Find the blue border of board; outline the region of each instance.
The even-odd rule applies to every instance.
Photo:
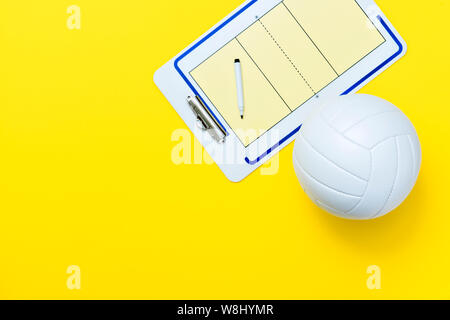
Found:
[[[181,70],[179,66],[180,61],[214,35],[222,29],[233,20],[253,5],[260,0],[252,0],[215,29],[204,37],[174,60],[174,66],[176,70],[187,84],[194,94],[198,96],[214,117],[218,122],[224,128],[228,135],[229,134],[225,127],[201,96],[186,76]],[[353,91],[375,74],[387,65],[403,52],[404,47],[400,40],[396,36],[392,30],[387,24],[381,16],[377,16],[377,17],[382,25],[393,39],[400,49],[390,57],[341,94],[346,95]],[[256,165],[263,159],[269,155],[300,131],[302,124],[260,156],[253,160],[246,157],[245,160],[249,165]]]

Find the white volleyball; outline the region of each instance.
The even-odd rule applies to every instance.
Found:
[[[305,192],[318,206],[335,215],[349,219],[371,219],[385,215],[400,205],[411,192],[417,180],[421,164],[421,147],[415,128],[407,117],[391,103],[374,96],[358,94],[339,97],[313,112],[303,125],[297,137],[294,152],[294,165],[296,173]]]

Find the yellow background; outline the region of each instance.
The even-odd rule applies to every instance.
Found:
[[[398,210],[383,218],[369,222],[344,221],[322,212],[311,203],[298,185],[292,165],[292,144],[281,152],[279,174],[265,177],[258,171],[240,184],[229,183],[215,165],[173,165],[170,152],[177,143],[171,140],[172,131],[186,126],[152,82],[153,72],[240,4],[241,0],[215,1],[200,0],[140,1],[19,1],[7,0],[0,3],[0,298],[46,298],[206,299],[397,298],[450,298],[450,244],[448,196],[450,178],[448,141],[450,137],[448,80],[450,69],[448,40],[450,3],[444,0],[416,1],[378,0],[380,6],[407,42],[410,49],[406,56],[361,91],[389,99],[403,110],[417,127],[423,149],[423,165],[418,184],[409,198]],[[368,265],[379,265],[382,272],[382,290],[370,291],[366,286]],[[66,8],[74,3],[82,9],[82,30],[68,30]],[[66,269],[70,264],[81,267],[81,290],[68,290]]]

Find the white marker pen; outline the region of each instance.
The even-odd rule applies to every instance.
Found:
[[[241,64],[239,59],[235,59],[235,67],[236,85],[237,89],[238,105],[240,113],[242,120],[244,117],[244,103],[243,88],[242,73]]]

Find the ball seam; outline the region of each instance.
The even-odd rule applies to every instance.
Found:
[[[400,170],[399,169],[400,165],[399,160],[400,162],[399,150],[400,148],[398,140],[398,137],[395,137],[395,139],[397,162],[396,175],[392,185],[390,193],[381,209],[371,218],[375,218],[377,217],[384,211],[392,196],[394,191],[394,189],[399,178],[399,174]]]
[[[298,137],[302,138],[309,147],[320,156],[323,158],[331,164],[353,177],[363,182],[368,183],[369,181],[358,176],[344,168],[340,166],[326,156],[324,155],[315,148],[314,147],[302,134]]]
[[[321,185],[339,194],[347,196],[352,198],[361,199],[361,197],[359,196],[350,194],[336,189],[318,180],[304,169],[302,166],[298,165],[298,167],[302,172],[312,180]],[[298,164],[298,162],[296,163]]]

